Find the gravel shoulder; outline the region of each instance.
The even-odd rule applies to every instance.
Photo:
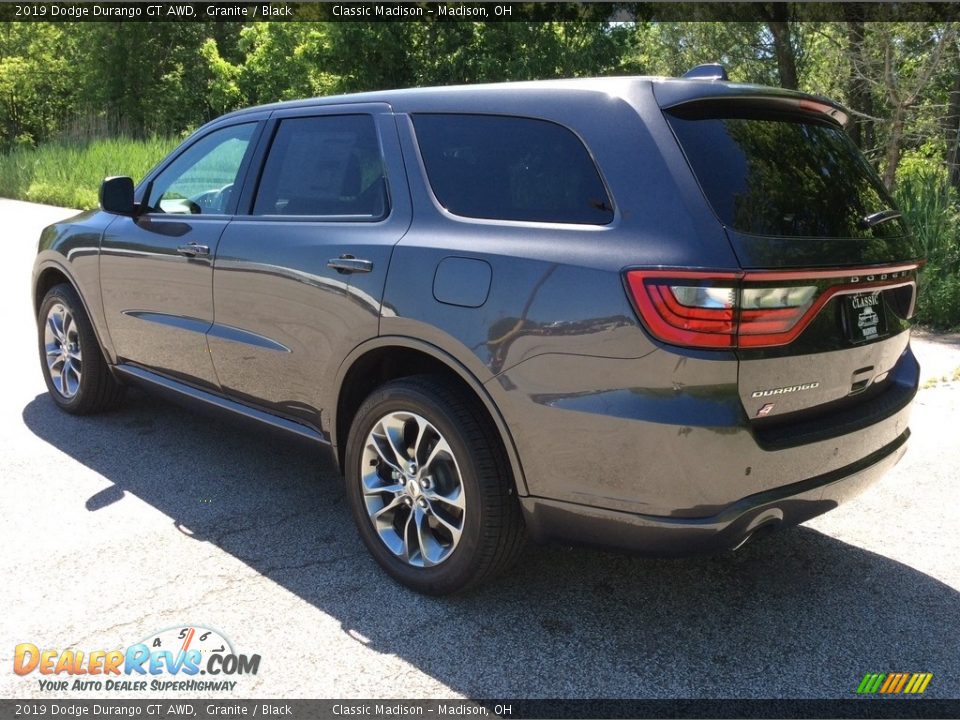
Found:
[[[929,384],[960,381],[960,332],[946,333],[936,333],[927,329],[919,328],[913,331],[912,344],[921,366],[921,382]]]

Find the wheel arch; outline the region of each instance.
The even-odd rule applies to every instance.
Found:
[[[71,286],[76,293],[90,322],[100,348],[103,353],[108,365],[112,365],[114,355],[112,346],[105,341],[104,333],[97,322],[98,314],[92,312],[87,300],[78,283],[65,266],[48,260],[36,268],[32,291],[34,318],[36,319],[43,299],[50,289],[59,284],[66,284]]]
[[[523,497],[528,494],[521,462],[510,431],[498,407],[481,382],[464,366],[443,350],[423,341],[400,336],[381,336],[358,346],[342,363],[335,379],[336,396],[334,417],[329,421],[331,445],[339,470],[344,471],[343,462],[350,425],[364,399],[377,387],[388,381],[421,373],[442,374],[452,378],[478,400],[499,436],[511,467],[517,493]]]
[[[59,284],[70,284],[76,292],[80,295],[77,285],[63,267],[55,264],[47,264],[39,270],[33,289],[33,306],[35,316],[38,312],[44,297],[51,288]],[[84,302],[84,309],[87,311],[86,305],[81,294],[81,301]]]

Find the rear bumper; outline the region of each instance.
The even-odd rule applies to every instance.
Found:
[[[814,372],[820,363],[863,361],[889,373],[882,386],[856,403],[811,416],[780,418],[778,424],[760,424],[747,417],[742,401],[736,360],[724,356],[684,357],[660,349],[635,359],[552,354],[536,356],[498,377],[495,390],[507,390],[494,398],[511,430],[525,473],[528,514],[534,527],[540,524],[533,514],[556,515],[559,508],[599,515],[610,510],[609,518],[638,518],[639,525],[671,526],[685,519],[701,525],[723,524],[731,510],[767,497],[783,497],[860,472],[881,459],[884,449],[892,449],[908,429],[912,401],[919,383],[919,366],[909,347],[909,333],[901,333],[874,345],[854,359],[823,353],[805,357]]]
[[[798,524],[824,513],[859,494],[896,464],[903,456],[910,433],[908,429],[892,442],[854,463],[819,476],[748,496],[707,517],[670,517],[636,514],[535,497],[520,498],[531,537],[538,541],[559,541],[621,549],[652,556],[681,556],[724,551],[737,547],[756,533]]]

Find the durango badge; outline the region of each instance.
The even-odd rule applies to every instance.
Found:
[[[754,391],[751,395],[752,398],[759,398],[796,392],[810,390],[819,387],[820,383],[818,381],[809,383],[772,389],[760,390]]]

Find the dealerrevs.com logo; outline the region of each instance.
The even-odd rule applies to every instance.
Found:
[[[150,635],[124,649],[64,650],[41,648],[32,643],[19,643],[15,649],[13,669],[17,675],[28,676],[36,672],[40,690],[51,691],[83,690],[112,691],[232,691],[238,683],[233,677],[258,674],[261,657],[258,653],[250,655],[236,653],[230,640],[217,630],[199,625],[173,626]]]

